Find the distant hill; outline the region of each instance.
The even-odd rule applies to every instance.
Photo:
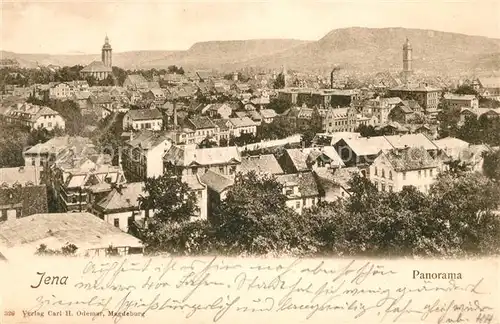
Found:
[[[213,41],[196,43],[187,51],[139,51],[113,54],[113,64],[126,69],[137,68],[163,68],[173,64],[189,68],[207,69],[212,68],[226,70],[248,66],[271,68],[279,68],[285,64],[288,68],[301,70],[318,69],[328,69],[334,65],[339,65],[346,69],[370,71],[396,70],[401,69],[402,45],[407,36],[413,47],[414,69],[423,71],[498,70],[500,66],[500,40],[483,37],[427,30],[398,28],[384,28],[380,29],[353,27],[333,30],[318,41],[306,41],[286,39],[245,40],[231,41]],[[16,58],[21,65],[32,64],[37,61],[41,64],[73,65],[78,64],[86,64],[93,60],[99,59],[99,55],[54,55],[20,54],[2,52],[5,58]]]

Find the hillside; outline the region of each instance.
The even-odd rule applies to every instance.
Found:
[[[402,45],[408,36],[413,48],[413,61],[414,69],[418,70],[431,71],[465,69],[491,69],[499,66],[494,60],[500,52],[500,40],[481,37],[427,30],[395,28],[372,29],[371,28],[350,28],[333,30],[318,41],[301,46],[278,54],[260,58],[246,63],[251,65],[260,64],[270,67],[280,67],[285,61],[288,67],[301,69],[320,68],[336,65],[340,65],[347,68],[371,71],[394,69],[400,69],[402,64]]]
[[[301,70],[318,69],[328,69],[332,66],[339,65],[345,69],[366,71],[397,70],[401,68],[402,45],[407,36],[413,46],[414,70],[426,71],[450,72],[469,70],[499,70],[500,40],[483,37],[427,30],[396,28],[384,28],[380,29],[353,27],[333,30],[318,41],[305,41],[285,39],[222,41],[213,41],[196,43],[186,51],[139,51],[113,54],[113,64],[126,69],[141,68],[163,68],[173,64],[182,66],[189,69],[216,69],[227,70],[249,66],[269,68],[279,68],[285,64],[288,68]],[[95,59],[99,59],[99,55],[65,55],[21,54],[2,52],[5,58],[16,58],[23,66],[35,63],[65,65],[86,64]]]

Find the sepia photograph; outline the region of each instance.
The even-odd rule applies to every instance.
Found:
[[[262,1],[74,0],[0,0],[0,323],[255,323],[458,323],[499,324],[500,316],[500,0],[430,1],[339,0],[335,1],[275,0]]]

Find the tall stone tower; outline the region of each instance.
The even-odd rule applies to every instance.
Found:
[[[112,49],[110,44],[109,43],[109,39],[107,35],[106,35],[105,39],[105,43],[102,48],[102,60],[103,64],[107,67],[112,68]]]
[[[412,47],[407,37],[406,41],[403,46],[403,73],[407,78],[413,72],[412,65]]]

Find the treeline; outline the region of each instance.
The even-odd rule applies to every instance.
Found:
[[[455,170],[440,175],[428,194],[423,194],[413,187],[406,187],[400,192],[378,192],[374,185],[365,178],[356,175],[350,180],[351,192],[346,200],[333,203],[322,203],[300,214],[286,206],[286,198],[282,193],[282,187],[274,178],[260,177],[253,173],[237,176],[234,185],[228,190],[226,198],[214,212],[214,219],[210,222],[202,220],[193,222],[188,221],[190,216],[196,215],[195,198],[187,192],[185,187],[168,175],[160,180],[148,179],[146,188],[152,200],[146,206],[159,208],[155,217],[148,219],[146,229],[131,228],[131,232],[143,240],[148,253],[169,253],[179,255],[223,254],[316,256],[327,255],[394,257],[409,256],[458,257],[500,253],[500,218],[493,213],[498,207],[499,188],[497,183],[477,173],[466,173]],[[181,194],[187,194],[188,199],[178,200]],[[169,188],[168,193],[163,194],[161,188]]]

